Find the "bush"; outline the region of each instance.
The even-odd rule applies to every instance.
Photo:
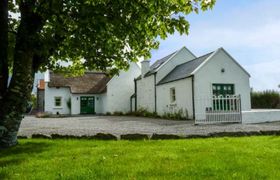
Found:
[[[31,100],[32,106],[33,108],[37,108],[37,99],[36,95],[32,94],[31,96]]]
[[[165,112],[163,116],[162,117],[166,119],[179,120],[184,120],[188,119],[184,116],[183,111],[182,109],[181,109],[177,111],[170,113],[172,112]]]
[[[111,116],[112,115],[111,112],[106,112],[107,117],[108,116]]]
[[[252,108],[261,109],[279,109],[280,107],[280,96],[279,92],[271,90],[266,90],[268,91],[256,92],[251,92],[251,102]]]
[[[157,118],[161,117],[155,112],[151,112],[144,108],[139,108],[137,111],[130,113],[132,115],[142,117],[146,117]]]
[[[113,115],[117,116],[121,116],[125,114],[124,113],[120,111],[117,111],[113,112]]]

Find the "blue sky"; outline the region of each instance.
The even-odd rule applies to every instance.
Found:
[[[280,0],[217,0],[215,7],[211,10],[206,12],[201,12],[198,14],[191,14],[186,17],[190,23],[190,31],[188,36],[185,35],[181,36],[177,33],[171,35],[166,39],[161,41],[159,49],[152,51],[152,62],[184,46],[191,50],[196,56],[199,56],[222,47],[224,47],[251,75],[251,86],[255,90],[261,90],[272,89],[279,90],[278,85],[280,82],[280,9]]]

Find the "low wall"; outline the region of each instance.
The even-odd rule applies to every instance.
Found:
[[[261,123],[269,122],[280,121],[280,109],[253,109],[250,111],[242,111],[242,123],[244,124]]]

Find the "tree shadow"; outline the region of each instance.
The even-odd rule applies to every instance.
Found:
[[[7,167],[13,165],[19,165],[19,164],[35,154],[36,154],[48,151],[52,145],[46,142],[25,142],[27,143],[17,145],[17,146],[6,149],[1,149],[0,152],[0,167]],[[0,172],[0,177],[3,177],[3,175],[8,176],[5,172]]]
[[[27,154],[40,153],[49,149],[51,145],[50,143],[44,142],[27,142],[23,144],[18,144],[17,146],[5,149],[0,149],[0,158],[4,157],[11,156],[19,155],[29,153]]]

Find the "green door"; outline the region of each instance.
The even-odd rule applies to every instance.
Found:
[[[213,91],[213,95],[217,97],[217,96],[221,96],[225,98],[228,95],[234,95],[234,84],[213,84],[212,87]],[[218,100],[217,99],[213,100],[213,110],[221,110],[226,111],[224,110],[229,110],[231,106],[230,106],[231,104],[229,103],[234,103],[236,106],[236,102],[233,102],[228,99],[222,99]]]
[[[81,112],[79,113],[84,114],[94,114],[95,112],[95,100],[93,96],[84,96],[80,97],[80,105],[81,105],[80,110]]]

